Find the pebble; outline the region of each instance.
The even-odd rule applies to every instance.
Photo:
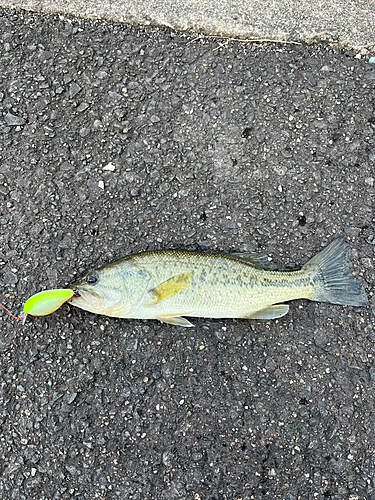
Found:
[[[67,403],[70,404],[76,399],[77,395],[77,393],[75,392],[73,393],[68,396]]]
[[[79,130],[79,133],[82,138],[83,137],[87,137],[90,133],[90,129],[86,127],[84,127]]]
[[[10,113],[7,113],[4,118],[5,122],[9,125],[14,126],[20,126],[25,124],[25,120],[21,117],[14,115]]]
[[[117,93],[118,92],[109,91],[108,94],[111,99],[115,101],[119,101],[123,99],[123,97],[122,95]]]
[[[103,167],[103,171],[109,171],[114,172],[116,168],[114,164],[109,163]]]
[[[70,84],[69,89],[69,96],[71,99],[75,97],[81,90],[81,87],[76,83],[74,82]]]
[[[109,77],[107,76],[109,76],[107,72],[101,70],[96,73],[96,77],[101,80],[103,80],[107,78]]]
[[[4,282],[7,284],[15,284],[18,282],[18,278],[16,274],[10,271],[7,271],[4,275]]]
[[[180,98],[176,96],[174,96],[171,103],[173,108],[177,109],[178,108],[182,105],[182,102]]]
[[[85,102],[83,102],[78,106],[77,110],[78,112],[82,112],[86,110],[89,106],[89,104]]]

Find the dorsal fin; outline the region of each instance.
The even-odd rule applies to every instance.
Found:
[[[278,269],[277,265],[273,262],[268,260],[269,259],[267,255],[262,253],[247,252],[245,253],[236,253],[228,254],[232,257],[236,259],[247,263],[251,265],[257,269],[270,271]]]

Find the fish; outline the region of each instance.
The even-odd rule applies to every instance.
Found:
[[[288,313],[290,307],[285,302],[297,299],[306,299],[334,304],[354,306],[366,306],[369,302],[363,286],[352,274],[352,256],[350,246],[342,235],[317,254],[300,269],[295,271],[279,271],[266,254],[250,253],[237,253],[221,254],[174,250],[150,251],[129,255],[88,273],[70,286],[74,293],[69,301],[71,305],[93,313],[122,318],[158,320],[165,323],[186,327],[194,326],[186,317],[221,318],[236,318],[266,320],[280,318]]]

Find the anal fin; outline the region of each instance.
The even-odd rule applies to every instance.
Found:
[[[187,327],[193,327],[195,326],[186,319],[186,318],[179,316],[170,316],[166,315],[164,316],[158,316],[157,319],[164,323],[166,323],[178,326]]]
[[[285,304],[278,304],[276,305],[272,305],[243,317],[245,319],[263,319],[261,320],[274,319],[279,318],[287,314],[289,310],[289,305]]]

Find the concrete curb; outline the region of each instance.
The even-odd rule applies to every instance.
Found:
[[[173,29],[221,36],[227,38],[303,42],[308,43],[319,42],[332,43],[348,49],[360,50],[364,53],[375,50],[375,0],[334,0],[320,4],[312,0],[243,0],[239,3],[235,0],[215,0],[211,1],[181,0],[174,2],[167,0],[49,0],[0,0],[0,7],[21,9],[48,14],[68,14],[89,19],[101,19],[118,22],[168,27]]]

